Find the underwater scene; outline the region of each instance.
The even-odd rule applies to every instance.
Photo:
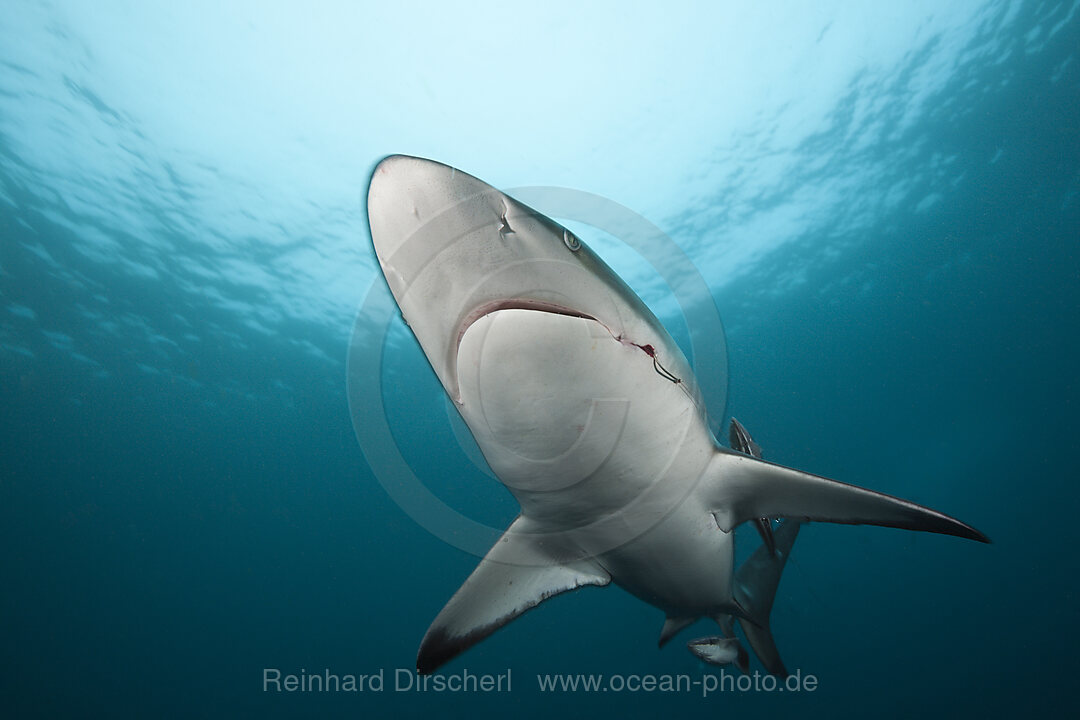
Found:
[[[795,713],[802,717],[984,717],[1076,711],[1079,477],[1080,255],[1080,1],[982,0],[943,2],[428,3],[8,0],[0,17],[0,715],[7,717],[637,717]]]

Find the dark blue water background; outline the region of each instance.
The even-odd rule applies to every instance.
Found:
[[[882,80],[863,76],[844,91],[821,127],[789,150],[797,171],[766,185],[743,213],[765,213],[801,190],[841,178],[855,162],[870,167],[777,248],[763,248],[740,273],[722,278],[714,263],[736,213],[724,199],[741,180],[696,184],[686,200],[650,214],[701,268],[726,324],[730,369],[728,405],[775,461],[897,494],[956,515],[992,536],[993,546],[880,528],[813,525],[803,531],[780,589],[772,623],[786,663],[820,678],[814,694],[651,694],[541,695],[536,673],[708,673],[678,642],[656,651],[662,614],[615,588],[589,589],[552,600],[475,648],[447,670],[515,673],[512,694],[278,694],[261,692],[262,668],[364,673],[410,667],[426,626],[477,562],[414,524],[375,480],[355,439],[345,392],[346,355],[355,312],[375,276],[361,198],[371,165],[382,153],[415,151],[456,162],[457,147],[391,147],[369,134],[341,206],[324,207],[305,165],[293,188],[311,207],[277,209],[257,177],[237,178],[214,168],[176,170],[125,108],[110,104],[114,88],[77,77],[93,58],[55,8],[19,9],[72,58],[50,61],[0,50],[0,681],[3,715],[212,716],[323,714],[468,717],[487,712],[542,718],[565,709],[609,715],[798,713],[802,717],[990,716],[1075,708],[1080,480],[1077,474],[1080,346],[1080,31],[1073,4],[1023,3],[1010,9],[990,3],[954,65],[928,70],[920,64],[935,42],[928,37]],[[508,494],[469,465],[450,430],[440,389],[417,346],[398,327],[386,352],[388,420],[418,475],[458,511],[499,528],[517,512]],[[305,303],[318,307],[321,286],[284,270],[322,235],[337,237],[351,254],[327,288],[346,300],[314,322],[304,308],[288,313],[289,293],[307,282]],[[948,74],[915,118],[905,116],[911,75],[932,70]],[[93,122],[114,130],[57,148],[46,141],[55,134],[77,138]],[[534,184],[501,155],[494,182]],[[704,148],[687,178],[729,160],[726,153]],[[54,153],[83,157],[81,177],[61,177]],[[465,169],[482,176],[489,160],[480,154]],[[877,128],[873,144],[857,140],[869,125]],[[326,221],[317,231],[302,228],[315,215]],[[740,530],[741,554],[756,541]],[[746,130],[747,144],[769,130]]]

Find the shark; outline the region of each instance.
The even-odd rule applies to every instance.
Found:
[[[705,617],[726,626],[733,617],[762,628],[761,615],[736,588],[733,530],[742,523],[770,518],[894,527],[989,542],[984,534],[949,515],[896,497],[783,466],[722,446],[711,431],[702,392],[686,357],[659,320],[619,276],[571,230],[468,173],[432,160],[395,154],[380,161],[372,171],[367,198],[369,229],[379,266],[401,314],[495,475],[520,504],[520,513],[434,619],[420,643],[415,667],[428,675],[545,600],[583,587],[616,585],[666,614],[665,628],[680,628]]]

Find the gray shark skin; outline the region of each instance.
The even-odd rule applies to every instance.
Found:
[[[393,155],[378,163],[370,182],[367,207],[371,234],[381,269],[402,314],[496,476],[519,501],[521,513],[434,620],[420,645],[417,671],[429,673],[547,598],[587,585],[617,585],[674,618],[748,616],[735,594],[733,530],[741,522],[766,517],[877,525],[948,534],[986,542],[985,535],[954,518],[904,500],[776,465],[719,446],[709,429],[703,400],[688,361],[659,321],[615,273],[568,229],[466,173],[434,161]]]
[[[733,417],[730,422],[729,431],[729,443],[733,450],[758,458],[762,457],[760,446],[754,441],[741,423]],[[769,518],[756,518],[755,524],[764,544],[770,553],[775,553],[775,543]]]

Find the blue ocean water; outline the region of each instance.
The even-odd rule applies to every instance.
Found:
[[[612,714],[797,712],[802,716],[986,716],[1075,709],[1076,569],[1078,362],[1080,358],[1080,2],[1027,2],[772,5],[383,7],[366,4],[14,3],[0,17],[0,706],[5,716],[429,716]],[[391,318],[385,347],[370,342],[386,319],[363,314],[364,299],[380,283],[362,201],[373,163],[395,151],[435,158],[503,187],[558,186],[599,194],[638,212],[668,235],[704,277],[712,294],[684,316],[647,258],[602,233],[580,233],[636,288],[684,344],[711,299],[726,326],[728,379],[701,378],[726,404],[712,415],[740,418],[774,461],[909,498],[957,516],[992,536],[992,546],[890,529],[812,524],[802,531],[778,593],[772,625],[787,666],[817,677],[814,692],[540,692],[537,674],[716,675],[681,646],[655,647],[663,614],[616,588],[586,589],[545,602],[446,667],[446,673],[513,673],[510,693],[394,691],[396,671],[411,668],[426,627],[478,560],[432,533],[392,498],[358,442],[353,425],[386,421],[406,462],[436,497],[474,522],[501,529],[516,516],[514,499],[470,461],[434,374],[399,318]],[[383,692],[276,692],[263,687],[266,668],[288,673],[385,674]],[[350,382],[377,383],[386,419],[349,405]],[[381,353],[381,378],[347,378],[350,351]],[[740,558],[757,541],[739,529]]]

